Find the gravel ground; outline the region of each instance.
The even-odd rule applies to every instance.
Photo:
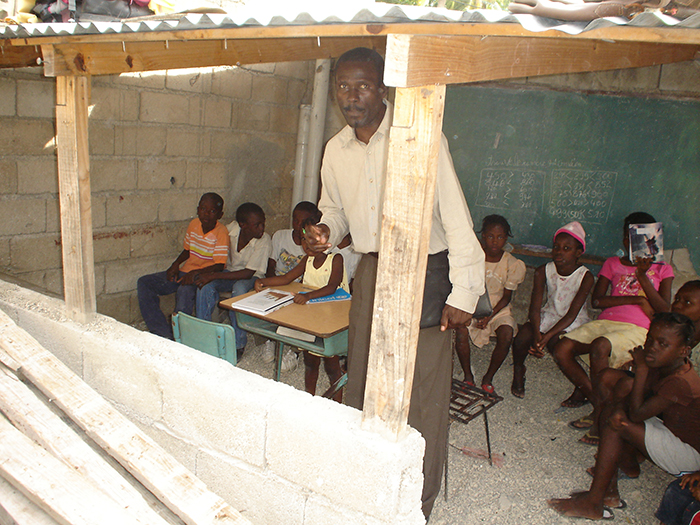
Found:
[[[450,432],[447,502],[444,497],[444,486],[432,513],[430,525],[475,524],[513,525],[544,525],[574,523],[572,519],[559,516],[546,505],[546,498],[564,497],[572,491],[588,489],[591,479],[585,472],[586,468],[593,465],[596,448],[576,442],[583,433],[569,428],[566,423],[590,411],[590,405],[577,409],[561,409],[558,404],[570,394],[571,388],[549,356],[539,360],[530,357],[527,362],[526,399],[518,400],[511,395],[512,364],[509,356],[494,380],[494,387],[505,399],[489,411],[491,443],[496,462],[492,467],[487,459],[465,455],[458,449],[467,448],[486,451],[486,442],[482,417],[467,425],[453,423]],[[616,522],[645,525],[657,524],[654,513],[666,486],[673,478],[648,461],[642,465],[642,474],[637,480],[620,480],[621,497],[629,504],[627,509],[614,511]],[[273,364],[263,364],[261,357],[263,346],[255,346],[251,337],[248,350],[238,366],[273,379]],[[473,352],[472,361],[475,377],[480,378],[487,367],[491,349],[490,345],[484,349]],[[303,365],[292,372],[283,372],[280,380],[303,390]],[[329,384],[323,369],[319,378],[318,392],[323,392]],[[455,359],[455,377],[462,379],[461,368]]]

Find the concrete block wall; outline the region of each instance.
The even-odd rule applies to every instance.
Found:
[[[397,444],[360,428],[361,412],[234,367],[230,363],[138,330],[101,315],[88,325],[80,325],[65,319],[63,302],[0,280],[0,308],[16,322],[199,477],[213,490],[255,524],[326,525],[330,523],[357,524],[424,524],[421,506],[423,438],[411,428]]]
[[[182,237],[202,193],[215,190],[225,198],[225,223],[233,220],[236,207],[247,200],[259,203],[266,212],[268,232],[288,227],[293,175],[299,104],[310,102],[313,62],[296,62],[256,66],[188,69],[92,78],[89,133],[94,245],[98,311],[130,324],[141,318],[135,298],[136,279],[142,274],[166,269],[182,249]],[[39,67],[0,72],[0,271],[56,294],[63,294],[55,132],[55,79],[44,78]]]

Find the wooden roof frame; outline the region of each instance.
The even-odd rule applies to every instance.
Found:
[[[21,67],[43,63],[45,75],[57,77],[56,113],[65,297],[68,314],[78,320],[87,320],[95,311],[95,294],[87,126],[90,76],[169,69],[295,61],[337,57],[345,51],[361,45],[386,52],[385,84],[397,88],[389,151],[381,247],[382,257],[379,262],[363,419],[365,428],[372,428],[392,439],[399,439],[406,428],[418,336],[439,143],[444,109],[445,85],[532,76],[631,68],[694,60],[700,50],[700,30],[625,26],[601,28],[574,35],[551,30],[533,34],[518,24],[487,23],[418,23],[384,24],[326,24],[179,30],[36,37],[1,41],[0,67]]]

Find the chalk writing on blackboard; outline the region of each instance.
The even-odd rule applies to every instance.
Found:
[[[546,172],[527,169],[510,168],[498,169],[482,169],[478,191],[476,205],[488,208],[511,210],[518,210],[535,214],[539,212],[544,188],[544,183]]]
[[[617,172],[563,169],[551,171],[548,197],[545,202],[546,212],[551,216],[567,221],[578,220],[586,223],[599,224],[605,224],[609,218],[617,180]]]

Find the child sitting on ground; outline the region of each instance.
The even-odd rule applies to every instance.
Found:
[[[516,324],[511,312],[510,303],[513,292],[524,279],[526,271],[525,264],[504,250],[508,237],[512,237],[509,222],[501,215],[490,215],[483,218],[481,233],[481,244],[486,256],[486,288],[494,310],[490,316],[477,320],[473,320],[469,328],[458,328],[456,338],[456,352],[464,373],[464,380],[467,384],[474,385],[474,379],[470,363],[470,337],[475,346],[481,348],[486,345],[491,337],[495,335],[496,341],[488,369],[481,381],[481,388],[488,393],[494,393],[493,378],[505,359],[512,341]]]
[[[629,258],[629,224],[642,224],[656,222],[650,214],[636,211],[625,218],[623,229],[623,243],[626,254],[621,257],[614,257],[607,259],[599,273],[592,295],[592,307],[604,309],[598,318],[566,334],[555,346],[553,355],[560,369],[576,388],[570,397],[560,404],[565,407],[578,407],[590,400],[594,408],[594,413],[571,423],[577,428],[585,428],[596,420],[598,402],[595,396],[593,382],[598,374],[608,366],[616,368],[629,361],[629,350],[643,343],[652,317],[655,312],[669,312],[670,306],[673,271],[669,265],[663,263],[651,264],[650,259],[638,259],[635,265]],[[581,440],[582,443],[596,445],[598,439],[597,434],[591,428]],[[576,357],[590,353],[590,378]],[[607,296],[609,287],[613,291]]]
[[[305,254],[302,244],[302,225],[305,220],[320,213],[316,205],[308,201],[301,201],[295,207],[292,214],[292,229],[279,230],[272,235],[272,248],[265,277],[271,277],[288,273],[301,261]],[[285,353],[282,357],[281,371],[285,372],[295,370],[297,366],[297,354],[291,348],[287,348]],[[270,363],[275,359],[275,346],[273,341],[269,340],[265,344],[262,355],[263,362]]]
[[[587,297],[594,284],[594,278],[589,270],[578,262],[579,257],[585,252],[585,231],[579,222],[574,221],[558,229],[553,236],[552,261],[537,268],[535,272],[528,321],[519,328],[512,345],[514,366],[511,392],[514,397],[523,398],[525,393],[525,362],[528,352],[538,358],[543,358],[545,347],[551,352],[561,336],[589,321],[588,311],[584,306]],[[545,288],[547,292],[545,305],[543,304]]]
[[[266,287],[288,284],[303,276],[303,284],[315,288],[311,292],[295,294],[293,301],[298,304],[305,304],[311,299],[328,296],[334,293],[339,287],[349,293],[342,255],[337,253],[315,255],[309,248],[304,239],[302,244],[307,254],[298,265],[285,275],[260,279],[255,282],[255,290],[259,292]],[[304,352],[305,374],[305,390],[311,394],[315,395],[321,357],[308,352]],[[342,376],[339,355],[330,357],[323,357],[324,367],[332,385]],[[320,218],[320,214],[309,218],[304,222],[303,227],[318,224]],[[342,403],[342,392],[338,392],[332,399]]]
[[[229,248],[228,233],[225,226],[218,221],[223,215],[223,198],[215,193],[205,193],[200,199],[197,209],[197,217],[190,222],[183,243],[183,250],[167,271],[146,275],[139,278],[137,284],[137,293],[141,314],[150,333],[173,340],[172,327],[161,310],[159,296],[176,293],[176,304],[174,312],[183,312],[189,315],[193,313],[197,288],[196,279],[205,274],[222,271],[226,262]]]
[[[270,237],[265,232],[265,215],[261,207],[256,204],[248,202],[240,205],[236,212],[236,220],[228,225],[230,248],[226,269],[204,275],[198,277],[195,283],[199,288],[196,299],[196,313],[198,318],[211,321],[213,312],[219,301],[219,293],[230,292],[233,297],[249,292],[253,287],[255,278],[263,276],[266,271],[271,247]],[[247,342],[247,333],[238,327],[235,315],[232,310],[229,314],[230,321],[235,333],[237,353],[240,361]]]
[[[612,515],[610,508],[621,508],[627,505],[620,498],[617,484],[618,468],[623,472],[640,472],[635,449],[641,452],[664,470],[675,476],[700,470],[700,378],[689,361],[690,345],[695,333],[693,322],[682,314],[668,312],[656,314],[649,328],[644,347],[637,346],[632,353],[635,373],[627,407],[622,404],[609,405],[601,415],[601,437],[593,473],[593,481],[588,491],[571,494],[571,498],[548,500],[549,505],[563,516],[602,519]]]

